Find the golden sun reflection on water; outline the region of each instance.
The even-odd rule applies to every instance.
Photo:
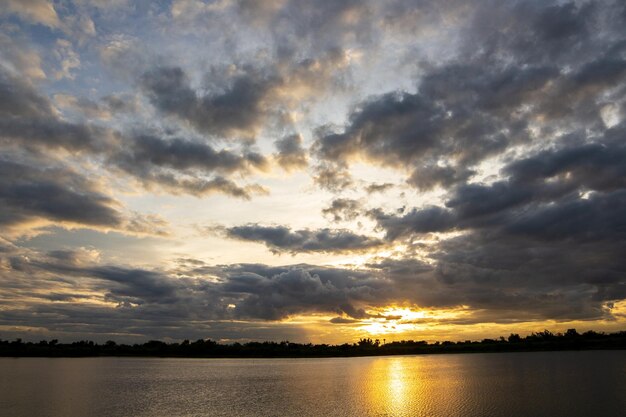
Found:
[[[392,361],[388,366],[389,379],[387,385],[387,392],[389,399],[390,408],[395,412],[402,413],[406,411],[407,401],[407,381],[408,377],[406,374],[406,369],[401,361]]]
[[[364,377],[364,393],[371,415],[398,416],[414,416],[437,415],[456,416],[463,407],[459,395],[462,391],[462,387],[459,382],[458,373],[455,369],[455,358],[448,358],[438,361],[434,361],[430,358],[426,358],[411,356],[395,357],[384,357],[373,359]]]
[[[419,380],[408,373],[404,358],[382,358],[372,362],[372,364],[367,374],[367,392],[366,396],[371,405],[371,409],[378,410],[384,410],[385,414],[392,415],[407,415],[411,408],[411,396],[415,400],[415,395],[419,395]],[[413,368],[412,372],[417,371]]]

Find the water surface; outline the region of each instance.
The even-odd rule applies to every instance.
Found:
[[[584,352],[553,352],[439,355],[308,359],[182,359],[134,358],[0,358],[0,416],[7,416],[290,416],[543,416],[626,416],[626,351],[588,351]]]

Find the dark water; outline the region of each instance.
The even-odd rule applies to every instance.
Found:
[[[599,351],[446,355],[312,359],[227,359],[88,358],[82,359],[0,358],[0,416],[290,416],[525,416],[626,416],[626,351]]]

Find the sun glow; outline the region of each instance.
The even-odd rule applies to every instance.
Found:
[[[425,330],[437,325],[444,324],[448,321],[469,314],[467,306],[450,309],[424,309],[417,307],[390,306],[380,309],[375,309],[367,311],[369,318],[363,321],[362,330],[374,336],[381,335],[401,334]]]

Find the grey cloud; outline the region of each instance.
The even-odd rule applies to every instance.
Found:
[[[3,100],[0,100],[0,113],[5,117],[16,117],[20,116],[41,117],[48,117],[52,112],[52,108],[47,100],[37,93],[33,86],[18,77],[11,74],[7,71],[1,68],[0,73],[0,96]]]
[[[377,221],[378,227],[386,231],[386,239],[391,240],[409,236],[416,233],[443,232],[455,227],[455,214],[447,210],[436,206],[432,206],[420,210],[414,209],[410,212],[402,216],[397,216],[383,213],[380,209],[371,210],[368,214]]]
[[[275,252],[290,252],[294,253],[307,252],[347,252],[368,250],[384,244],[378,239],[354,233],[348,230],[338,229],[339,230],[327,229],[311,230],[307,229],[301,230],[295,230],[282,226],[264,226],[256,224],[242,225],[225,229],[226,235],[232,238],[263,243],[271,250]]]
[[[470,229],[496,228],[517,222],[533,213],[548,207],[547,212],[571,207],[572,221],[576,216],[574,207],[587,207],[587,203],[595,200],[599,202],[607,198],[621,211],[620,193],[626,186],[623,180],[626,155],[623,143],[613,138],[623,136],[623,127],[619,126],[607,132],[605,139],[598,138],[596,143],[566,144],[554,149],[511,161],[502,171],[509,178],[489,184],[461,184],[450,192],[444,207],[432,207],[414,211],[402,216],[382,213],[379,209],[369,213],[387,233],[388,240],[414,233]],[[600,192],[591,194],[588,200],[580,200],[581,193]]]
[[[0,115],[4,116],[0,121],[0,143],[8,147],[40,153],[42,149],[62,150],[75,154],[104,158],[109,164],[134,177],[148,187],[160,187],[170,192],[203,195],[211,193],[222,193],[236,197],[249,198],[253,195],[267,193],[265,189],[256,184],[239,185],[226,175],[245,175],[255,170],[265,170],[269,164],[264,156],[251,150],[236,152],[216,149],[205,143],[178,138],[169,139],[149,132],[140,132],[133,134],[123,134],[107,128],[87,123],[75,123],[63,120],[58,117],[48,99],[37,92],[32,85],[4,71],[0,71]],[[76,98],[69,104],[80,105],[89,114],[90,110],[80,103],[80,98]],[[104,110],[95,102],[88,102],[95,106],[91,110],[100,113]]]
[[[323,164],[315,168],[315,174],[313,178],[314,182],[321,188],[333,192],[340,192],[352,186],[353,181],[349,171],[343,167],[339,167],[328,164]]]
[[[254,184],[241,186],[229,179],[219,175],[212,178],[204,178],[196,176],[191,176],[179,175],[173,172],[163,171],[151,169],[143,169],[129,165],[124,165],[120,168],[134,175],[143,185],[146,189],[163,189],[173,194],[188,194],[198,196],[202,196],[219,193],[238,198],[249,199],[256,195],[264,195],[268,193],[267,189],[257,184]]]
[[[497,131],[503,127],[489,115],[470,114],[467,109],[460,108],[447,111],[444,107],[435,104],[437,100],[421,94],[399,93],[392,93],[373,98],[361,105],[350,117],[350,123],[345,132],[327,134],[318,138],[314,148],[317,154],[323,160],[345,164],[360,156],[375,164],[407,170],[414,165],[422,165],[428,161],[434,161],[426,165],[433,166],[435,160],[441,156],[455,157],[448,164],[454,164],[464,161],[472,163],[502,150],[506,143]],[[410,183],[426,190],[439,183],[448,185],[455,180],[467,179],[466,168],[461,167],[458,174],[450,167],[447,172],[438,167],[439,175],[423,179],[419,177],[420,171],[415,169]]]
[[[7,154],[17,158],[13,160],[0,159],[0,200],[4,208],[0,216],[0,222],[5,228],[6,233],[18,235],[28,232],[30,228],[36,229],[49,224],[75,225],[118,230],[126,233],[150,235],[168,235],[169,224],[158,216],[125,212],[119,202],[104,193],[96,183],[90,181],[82,175],[62,165],[54,164],[47,160],[31,159],[21,160],[13,154]]]
[[[565,141],[554,148],[511,161],[503,170],[509,179],[489,184],[467,184],[459,186],[450,193],[446,206],[415,209],[405,215],[384,214],[380,210],[369,212],[390,240],[432,231],[443,232],[461,230],[465,233],[457,237],[445,239],[434,245],[424,247],[436,267],[431,290],[422,294],[421,299],[433,302],[469,305],[513,319],[514,311],[531,319],[595,319],[607,317],[606,304],[623,297],[625,263],[621,254],[626,246],[626,227],[625,223],[626,203],[622,169],[625,156],[623,150],[623,126],[618,125],[590,143]],[[448,292],[454,287],[456,294]]]
[[[361,320],[347,318],[343,317],[335,317],[331,319],[330,318],[330,323],[337,324],[350,324],[359,323],[360,321]]]
[[[308,159],[306,150],[302,146],[302,136],[298,134],[288,136],[276,141],[275,144],[277,150],[276,159],[279,165],[287,171],[302,169],[308,165]]]
[[[76,97],[71,95],[59,93],[53,96],[55,102],[59,104],[63,108],[75,113],[83,115],[86,119],[108,119],[111,115],[110,111],[105,107],[96,102],[84,97]]]
[[[617,247],[626,240],[626,221],[624,217],[626,210],[626,189],[621,190],[608,194],[593,193],[587,199],[566,200],[557,205],[542,207],[528,211],[509,223],[506,227],[507,232],[513,235],[522,235],[531,236],[536,239],[557,240],[573,239],[586,242],[595,240],[612,241]]]
[[[336,91],[346,84],[344,71],[349,64],[347,52],[340,48],[332,48],[317,56],[303,58],[298,54],[277,52],[276,56],[253,63],[236,63],[226,66],[212,66],[205,72],[201,86],[195,88],[186,72],[179,66],[157,66],[147,71],[140,77],[139,84],[142,91],[158,110],[214,138],[242,139],[249,142],[254,141],[259,133],[270,128],[293,128],[294,122],[289,112],[294,109],[307,114],[309,104],[320,100],[331,87]],[[292,144],[290,150],[292,154],[297,149],[302,156],[301,151]],[[285,147],[289,144],[285,142],[279,146]]]
[[[15,325],[29,322],[31,326],[40,326],[51,331],[72,333],[74,323],[88,326],[90,332],[105,334],[141,334],[145,337],[176,335],[167,332],[180,332],[182,338],[196,326],[186,326],[190,320],[219,325],[221,320],[280,320],[291,315],[315,312],[364,317],[363,306],[376,304],[387,299],[394,292],[386,280],[363,271],[354,271],[305,265],[281,266],[276,267],[254,264],[244,264],[208,267],[195,264],[171,271],[150,270],[77,262],[74,253],[53,253],[46,256],[30,252],[28,258],[13,254],[15,261],[10,271],[0,270],[0,277],[3,284],[0,294],[8,298],[19,297],[27,292],[43,301],[32,303],[26,311],[17,306],[0,312],[0,323],[11,322]],[[26,274],[34,274],[37,287],[51,290],[37,296],[23,278]],[[98,306],[88,303],[92,298],[117,303],[117,308]],[[101,295],[83,297],[74,296],[84,291]],[[201,276],[219,277],[219,280],[192,277],[198,276],[198,270]]]
[[[34,87],[20,78],[0,69],[0,116],[0,142],[9,145],[17,143],[26,148],[40,146],[65,149],[71,152],[92,151],[98,152],[109,146],[109,142],[112,140],[107,129],[95,126],[76,124],[60,120],[56,115],[48,99],[37,92]]]
[[[346,221],[353,220],[358,217],[361,213],[361,204],[356,200],[343,198],[339,198],[332,201],[330,206],[322,210],[322,213],[327,216],[330,216],[332,220],[336,222],[341,221]]]
[[[349,0],[333,1],[321,1],[314,4],[300,0],[295,0],[279,3],[243,0],[238,2],[240,16],[256,25],[267,29],[272,33],[275,43],[289,49],[295,49],[301,45],[307,45],[315,52],[328,50],[337,46],[352,43],[363,45],[372,42],[373,16],[369,2]]]
[[[102,97],[101,102],[107,107],[110,112],[115,113],[124,113],[131,114],[136,112],[138,108],[137,98],[131,95],[125,94],[113,94]]]
[[[185,262],[172,270],[150,270],[108,265],[90,264],[69,253],[53,253],[46,257],[32,253],[23,258],[12,249],[7,255],[12,256],[11,270],[0,270],[1,293],[6,300],[33,293],[30,284],[51,290],[41,295],[42,301],[30,301],[27,310],[17,306],[0,312],[0,322],[4,324],[38,326],[53,332],[74,335],[88,333],[101,336],[115,334],[184,338],[199,333],[221,338],[230,332],[220,324],[225,320],[251,320],[248,325],[254,327],[261,321],[279,320],[297,314],[323,313],[340,315],[336,323],[372,317],[365,310],[401,301],[415,303],[423,307],[446,307],[469,306],[478,312],[452,322],[465,323],[486,322],[508,322],[550,319],[563,320],[599,318],[610,318],[610,312],[602,307],[605,300],[623,293],[623,285],[615,285],[615,277],[624,276],[613,264],[605,264],[606,260],[617,260],[609,253],[600,259],[581,256],[590,248],[569,245],[576,257],[572,257],[549,246],[529,248],[520,240],[503,240],[495,236],[474,236],[447,241],[439,254],[436,269],[415,259],[387,259],[368,265],[368,270],[349,270],[308,265],[272,266],[253,264],[210,266],[196,262]],[[92,305],[89,299],[72,297],[85,290],[99,295],[97,299],[117,303],[117,308]],[[554,273],[562,268],[571,271],[578,269],[579,274],[563,275],[555,282]],[[614,277],[604,275],[613,270]],[[28,274],[35,282],[24,279]]]
[[[221,172],[228,173],[237,172],[244,173],[253,168],[264,169],[267,164],[266,159],[260,154],[249,151],[241,156],[226,150],[216,150],[206,144],[177,138],[171,139],[164,139],[154,136],[143,134],[134,137],[129,147],[127,157],[123,164],[147,166],[167,167],[180,171],[192,169],[198,169],[208,172]],[[124,158],[116,154],[115,158]]]
[[[265,112],[262,101],[275,81],[253,72],[235,77],[230,86],[226,87],[224,91],[200,96],[191,88],[189,79],[181,67],[165,67],[152,70],[144,74],[141,79],[141,86],[150,99],[153,105],[166,114],[170,114],[190,123],[199,130],[218,137],[242,136],[244,138],[253,138],[259,128]]]
[[[122,225],[122,217],[115,207],[115,201],[103,194],[92,184],[74,172],[61,168],[38,168],[34,165],[4,160],[0,160],[0,199],[4,208],[0,217],[0,222],[6,226],[13,226],[35,219],[48,219],[54,221],[62,221],[87,225],[117,227]]]
[[[390,183],[372,183],[365,187],[365,191],[369,194],[378,193],[383,193],[388,190],[394,187],[394,184]]]
[[[461,168],[453,168],[449,166],[436,166],[430,165],[416,168],[407,180],[409,184],[414,186],[419,189],[428,190],[438,186],[444,187],[446,188],[467,180],[475,173],[475,171]]]
[[[0,13],[5,14],[15,14],[30,22],[47,26],[51,28],[58,28],[61,24],[53,4],[47,0],[35,0],[27,1],[7,0],[4,5],[3,9]]]
[[[620,139],[625,133],[622,125],[606,133],[607,138],[613,135],[619,136],[615,139],[603,140],[593,143],[584,143],[577,146],[568,146],[557,149],[544,151],[530,157],[514,161],[505,168],[505,173],[511,176],[512,180],[517,183],[528,185],[543,181],[547,179],[557,179],[571,183],[582,188],[604,191],[610,191],[626,187],[625,176],[626,147]],[[562,178],[565,174],[568,178]]]
[[[322,272],[316,273],[295,267],[270,277],[259,275],[231,275],[228,283],[223,287],[224,291],[247,295],[240,302],[236,304],[235,313],[246,317],[258,317],[266,319],[278,319],[290,315],[307,312],[319,312],[342,311],[349,315],[359,313],[348,303],[352,300],[358,300],[369,299],[379,291],[376,287],[372,288],[367,281],[360,283],[353,278],[339,283],[345,287],[338,287],[331,277]]]
[[[369,98],[354,108],[345,127],[334,131],[321,129],[313,148],[320,160],[344,166],[357,159],[364,159],[373,164],[392,167],[409,173],[408,183],[422,190],[428,190],[436,186],[451,187],[468,181],[474,174],[478,164],[488,158],[502,154],[513,146],[537,142],[531,128],[541,127],[541,134],[554,135],[555,131],[580,128],[603,129],[600,108],[608,102],[619,103],[626,76],[623,54],[623,36],[618,29],[623,9],[615,2],[600,3],[591,1],[583,4],[566,3],[560,4],[532,2],[513,3],[489,2],[475,6],[461,31],[462,39],[459,55],[438,63],[424,64],[414,92],[396,91]]]

